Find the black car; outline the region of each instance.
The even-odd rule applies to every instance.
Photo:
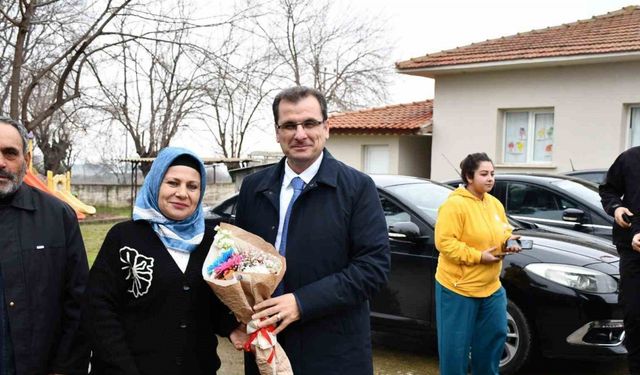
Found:
[[[613,247],[601,238],[560,229],[539,229],[536,224],[511,220],[514,231],[525,239],[533,240],[534,248],[504,258],[501,280],[508,294],[508,338],[500,365],[502,374],[514,374],[536,351],[548,357],[562,357],[595,359],[612,358],[626,353],[623,341],[622,313],[618,306],[618,257]],[[434,245],[434,227],[439,207],[451,192],[451,187],[419,178],[396,176],[372,176],[377,185],[389,230],[392,258],[389,282],[371,301],[371,322],[374,330],[431,337],[435,335],[434,278],[438,255]],[[236,197],[232,197],[213,210],[216,216],[208,221],[211,226],[222,220],[233,219]]]
[[[608,169],[604,168],[597,168],[599,169],[594,169],[576,170],[562,173],[563,175],[570,176],[582,179],[593,183],[597,185],[604,183]]]
[[[235,222],[235,214],[236,208],[237,194],[235,194],[230,197],[224,200],[220,203],[213,207],[209,206],[204,206],[203,208],[205,219],[206,225],[212,226],[216,226],[218,223],[223,222],[234,224]]]
[[[506,211],[511,217],[532,222],[539,224],[569,229],[598,236],[610,240],[612,236],[612,228],[614,219],[605,212],[601,205],[597,185],[574,177],[549,174],[514,174],[495,174],[495,187],[490,193],[502,202]],[[454,180],[445,183],[456,188],[462,180]]]

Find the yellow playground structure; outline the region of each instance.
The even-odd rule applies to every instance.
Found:
[[[81,201],[71,194],[71,176],[70,172],[60,175],[53,175],[53,171],[47,171],[47,181],[46,185],[37,175],[37,173],[33,168],[32,164],[29,164],[25,177],[24,182],[34,187],[44,191],[64,201],[74,209],[79,219],[84,219],[88,213],[88,215],[92,215],[96,213],[95,207],[86,204]],[[31,152],[33,147],[31,139],[29,142],[29,151]]]
[[[95,207],[85,204],[77,198],[71,193],[71,174],[69,171],[64,174],[54,175],[52,171],[47,171],[47,186],[50,190],[54,190],[60,193],[64,198],[64,200],[76,210],[85,214],[94,215],[96,211]]]

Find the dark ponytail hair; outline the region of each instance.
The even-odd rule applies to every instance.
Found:
[[[486,161],[493,163],[486,153],[482,152],[480,153],[475,153],[467,155],[461,162],[460,165],[461,172],[460,175],[462,179],[462,183],[466,186],[468,183],[467,179],[472,179],[476,170],[478,169],[480,163]]]

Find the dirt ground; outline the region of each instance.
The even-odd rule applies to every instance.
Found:
[[[436,349],[432,345],[412,339],[405,338],[399,339],[392,335],[374,333],[373,339],[374,353],[374,375],[439,375]],[[609,362],[598,362],[542,359],[534,362],[518,374],[525,375],[566,375],[570,374],[583,375],[621,375],[625,374],[624,360]],[[220,339],[218,352],[222,360],[222,367],[218,373],[224,375],[243,375],[243,358],[242,353],[235,351],[227,339]]]

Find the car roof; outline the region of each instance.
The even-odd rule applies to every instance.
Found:
[[[411,176],[400,175],[378,174],[370,174],[369,176],[372,178],[377,187],[382,188],[386,188],[391,186],[415,183],[428,183],[441,184],[430,180],[423,178]]]
[[[523,181],[539,182],[543,182],[548,183],[560,180],[568,180],[576,182],[582,184],[589,183],[589,182],[579,178],[570,176],[550,173],[528,173],[525,172],[521,173],[499,173],[495,175],[496,180],[501,179],[513,179]],[[459,179],[454,179],[444,183],[449,184],[461,181]],[[591,183],[589,184],[596,186],[595,184]]]
[[[585,169],[562,172],[563,175],[586,174],[589,173],[605,173],[609,170],[606,168],[595,168],[593,169]]]

